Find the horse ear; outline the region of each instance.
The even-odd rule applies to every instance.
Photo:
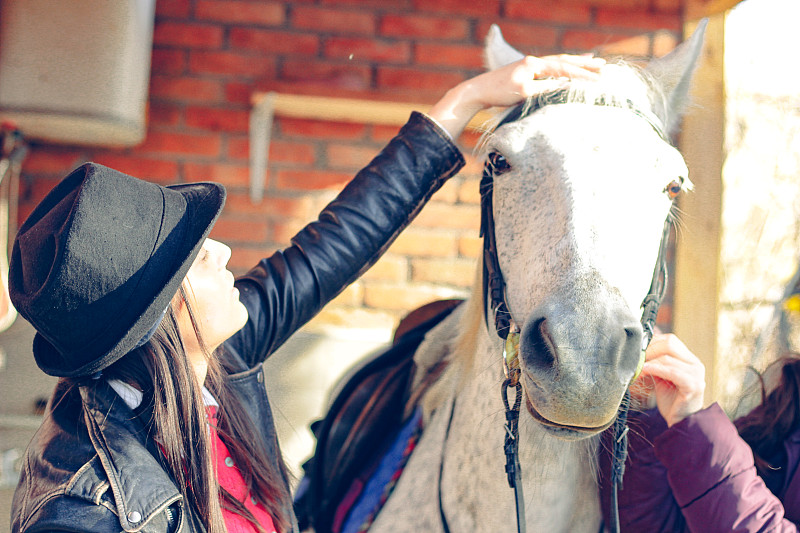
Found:
[[[523,54],[512,47],[505,41],[499,28],[496,24],[492,24],[487,34],[484,52],[485,65],[488,70],[493,70],[523,58]]]
[[[677,126],[681,116],[688,104],[688,95],[693,75],[698,63],[698,58],[703,45],[705,31],[708,23],[708,19],[702,19],[698,25],[692,36],[664,57],[653,60],[645,67],[645,71],[660,83],[664,91],[669,119],[667,126],[668,131],[673,131]]]

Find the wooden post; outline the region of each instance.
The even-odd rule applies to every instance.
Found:
[[[717,384],[718,360],[717,347],[718,297],[720,282],[721,215],[723,149],[725,113],[723,58],[724,46],[724,13],[710,14],[701,61],[694,79],[690,108],[684,119],[680,142],[680,148],[687,162],[691,179],[696,188],[680,200],[681,224],[676,245],[675,284],[673,326],[675,332],[705,364],[707,380],[706,403],[718,398]],[[701,16],[706,15],[707,11],[697,11],[708,7],[707,3],[689,2],[685,35],[690,35]]]

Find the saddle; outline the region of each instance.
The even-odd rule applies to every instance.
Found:
[[[427,332],[444,319],[460,304],[462,300],[443,300],[427,304],[410,313],[398,324],[391,346],[368,357],[343,380],[326,415],[310,425],[317,442],[314,454],[303,466],[304,474],[295,496],[295,511],[301,531],[312,526],[316,533],[337,533],[341,523],[341,515],[356,501],[358,489],[369,476],[385,450],[397,434],[405,420],[408,404],[421,395],[418,389],[412,394],[411,387],[415,372],[414,354]]]

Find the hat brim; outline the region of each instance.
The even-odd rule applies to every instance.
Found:
[[[129,326],[127,330],[111,348],[88,363],[78,368],[67,368],[65,359],[55,347],[40,334],[36,333],[33,342],[33,353],[37,364],[46,374],[59,377],[79,377],[92,375],[114,363],[133,349],[136,345],[159,320],[175,295],[198,254],[205,240],[223,209],[226,195],[225,188],[220,184],[209,182],[196,183],[167,186],[167,188],[182,194],[186,201],[187,217],[186,237],[181,242],[182,249],[173,251],[178,258],[173,274],[161,285],[161,289],[154,293],[150,302]]]

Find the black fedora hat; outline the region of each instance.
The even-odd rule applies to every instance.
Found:
[[[224,205],[225,191],[220,184],[200,183],[164,187],[135,178],[101,165],[88,163],[78,168],[60,182],[39,204],[20,228],[14,242],[9,273],[10,296],[19,313],[37,329],[32,349],[38,366],[47,374],[64,377],[89,376],[108,366],[130,351],[158,322],[180,285]]]

